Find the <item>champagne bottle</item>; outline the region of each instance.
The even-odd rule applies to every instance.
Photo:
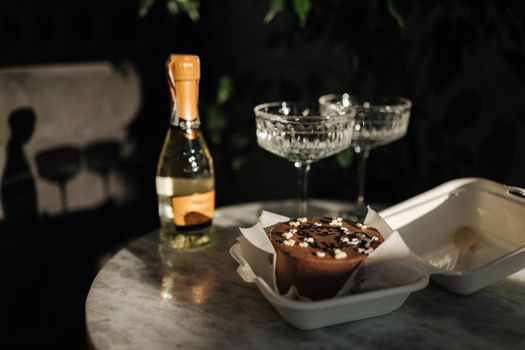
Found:
[[[198,56],[171,54],[167,62],[167,69],[168,81],[173,102],[171,121],[160,156],[157,169],[156,185],[160,223],[160,239],[175,248],[187,248],[199,246],[208,243],[210,239],[212,221],[215,205],[215,189],[213,162],[211,155],[200,130],[200,122],[198,110],[198,85],[200,77],[200,61]]]

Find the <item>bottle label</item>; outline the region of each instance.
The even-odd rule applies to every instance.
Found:
[[[215,191],[213,190],[203,193],[198,193],[190,195],[172,197],[173,219],[176,226],[191,226],[203,224],[211,220],[214,214],[215,200]]]

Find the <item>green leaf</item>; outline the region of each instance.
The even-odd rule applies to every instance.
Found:
[[[207,112],[206,127],[209,131],[214,132],[219,132],[225,130],[228,124],[227,116],[215,105],[208,108]]]
[[[303,27],[305,26],[308,16],[309,13],[311,9],[311,0],[292,0],[292,4],[294,9],[296,13],[299,18],[300,25]]]
[[[237,134],[233,134],[231,138],[231,143],[236,150],[240,150],[246,146],[247,146],[250,140],[251,139],[247,136],[243,134],[241,134],[235,133]]]
[[[180,11],[179,6],[177,2],[177,0],[168,0],[166,4],[166,7],[168,11],[171,15],[178,15]]]
[[[225,75],[226,76],[222,76],[219,80],[217,91],[217,95],[216,99],[217,103],[222,105],[223,104],[229,100],[232,96],[234,91],[234,87],[232,79],[229,76]]]
[[[352,67],[354,71],[358,71],[359,70],[360,62],[359,55],[356,53],[355,52],[352,56]]]
[[[149,12],[149,11],[153,5],[155,0],[140,0],[139,7],[139,16],[142,17],[146,17]]]
[[[167,0],[166,7],[169,13],[173,15],[177,15],[182,12],[186,13],[192,21],[196,22],[200,19],[199,10],[200,3],[199,0]]]
[[[285,4],[285,0],[271,0],[268,12],[267,13],[263,20],[265,24],[266,23],[269,23],[275,16],[277,14],[283,10]]]
[[[235,172],[239,171],[242,166],[246,161],[246,157],[242,156],[238,156],[234,158],[233,158],[231,162],[231,167],[234,172]]]
[[[336,156],[336,160],[338,164],[341,168],[346,169],[350,167],[352,163],[353,156],[353,152],[352,148],[350,148],[338,153]]]
[[[387,0],[387,6],[389,14],[394,18],[398,26],[402,32],[404,31],[404,27],[405,25],[404,20],[397,7],[392,0]]]
[[[226,115],[218,106],[214,105],[207,108],[205,127],[209,132],[211,136],[211,142],[215,145],[219,145],[222,141],[222,132],[227,128],[228,124],[228,120]]]

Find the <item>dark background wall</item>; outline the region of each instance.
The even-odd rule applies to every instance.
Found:
[[[520,153],[525,149],[525,9],[523,1],[343,1],[313,1],[304,27],[290,3],[267,24],[263,20],[269,9],[270,1],[202,1],[199,21],[192,21],[184,11],[171,15],[164,0],[154,1],[146,16],[138,16],[145,2],[121,0],[70,1],[0,0],[0,64],[2,68],[108,61],[116,68],[130,62],[140,78],[141,105],[126,130],[127,140],[134,147],[118,165],[129,181],[132,198],[124,204],[111,202],[61,215],[36,217],[31,220],[2,220],[0,234],[2,285],[2,323],[10,325],[1,340],[20,348],[84,348],[83,308],[86,294],[102,258],[133,238],[157,227],[154,185],[155,165],[169,120],[170,106],[164,68],[168,53],[183,52],[201,55],[202,69],[200,111],[206,136],[216,163],[217,206],[246,201],[295,197],[295,170],[291,164],[258,148],[255,141],[253,107],[259,103],[274,100],[315,99],[323,93],[346,91],[363,93],[403,95],[414,101],[408,134],[404,139],[373,151],[369,164],[367,195],[371,202],[394,203],[457,177],[478,176],[525,188],[525,167]],[[355,168],[347,164],[351,153],[314,164],[311,176],[311,196],[347,200],[354,197]]]

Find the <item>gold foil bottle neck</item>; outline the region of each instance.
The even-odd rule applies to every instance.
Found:
[[[200,61],[199,57],[195,55],[175,54],[171,54],[168,59],[167,64],[167,69],[171,94],[174,104],[174,110],[177,118],[189,121],[197,120],[199,115],[197,107],[198,99],[198,84],[200,77]]]
[[[199,57],[195,55],[175,54],[170,54],[168,61],[168,69],[170,74],[170,78],[174,81],[187,80],[200,80],[200,61]]]

